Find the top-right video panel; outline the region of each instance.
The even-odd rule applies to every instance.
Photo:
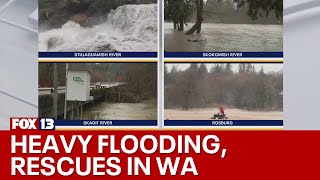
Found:
[[[164,49],[166,58],[210,58],[215,57],[232,58],[237,57],[248,58],[283,58],[283,0],[164,0]]]

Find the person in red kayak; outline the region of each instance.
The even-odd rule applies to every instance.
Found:
[[[225,115],[225,111],[223,107],[221,106],[219,110],[219,114],[221,115]]]

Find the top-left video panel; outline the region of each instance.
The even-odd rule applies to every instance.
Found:
[[[39,0],[39,59],[61,59],[72,58],[88,60],[110,59],[157,59],[158,55],[158,21],[158,0],[62,0]]]

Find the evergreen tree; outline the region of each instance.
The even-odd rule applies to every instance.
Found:
[[[223,68],[221,64],[218,63],[214,65],[214,69],[213,72],[215,73],[219,73],[223,72]]]
[[[172,68],[170,73],[171,81],[176,82],[177,77],[178,75],[178,71],[176,66],[174,65]]]
[[[246,64],[245,63],[241,63],[240,65],[239,63],[238,69],[239,73],[243,73],[246,72]]]
[[[167,66],[165,63],[164,68],[164,78],[165,84],[169,84],[171,80],[170,78],[170,74]]]
[[[272,13],[276,13],[275,14],[278,19],[282,19],[283,17],[283,0],[239,0],[233,0],[236,4],[237,2],[237,7],[239,8],[243,7],[247,5],[248,7],[247,15],[251,17],[254,20],[258,19],[260,17],[264,17],[268,16]]]
[[[206,76],[208,72],[207,67],[204,63],[201,63],[198,69],[198,73],[201,78],[205,77]]]
[[[280,93],[283,92],[282,77],[282,73],[265,73],[262,65],[260,72],[256,73],[255,66],[252,64],[243,63],[239,64],[239,72],[233,72],[231,64],[222,64],[217,63],[211,66],[210,73],[206,73],[206,64],[202,64],[198,65],[194,63],[189,66],[186,70],[180,71],[176,71],[176,81],[170,83],[170,89],[166,88],[165,98],[168,102],[165,108],[180,107],[185,110],[192,108],[199,108],[212,107],[212,104],[219,104],[246,110],[255,111],[270,111],[282,109],[282,97]],[[230,69],[232,73],[227,73]]]
[[[262,65],[259,73],[260,76],[264,76],[265,75],[264,71],[264,67]]]
[[[253,65],[249,63],[245,63],[247,64],[244,64],[245,68],[245,72],[249,74],[253,72]]]
[[[233,73],[232,67],[231,63],[227,63],[225,66],[224,72],[229,73],[227,74],[232,73]]]

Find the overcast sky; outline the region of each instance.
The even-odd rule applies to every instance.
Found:
[[[283,70],[283,64],[279,64],[275,63],[276,64],[270,64],[256,63],[250,63],[253,64],[255,67],[256,71],[260,71],[260,70],[263,65],[264,71],[264,72],[268,73],[273,72],[278,72]],[[170,72],[173,66],[175,66],[180,70],[184,70],[188,68],[190,65],[190,63],[180,63],[176,64],[172,63],[168,63],[166,64]],[[238,71],[238,68],[239,64],[232,63],[233,71],[236,72]],[[214,66],[215,63],[206,63],[208,71],[209,71],[212,66]]]

